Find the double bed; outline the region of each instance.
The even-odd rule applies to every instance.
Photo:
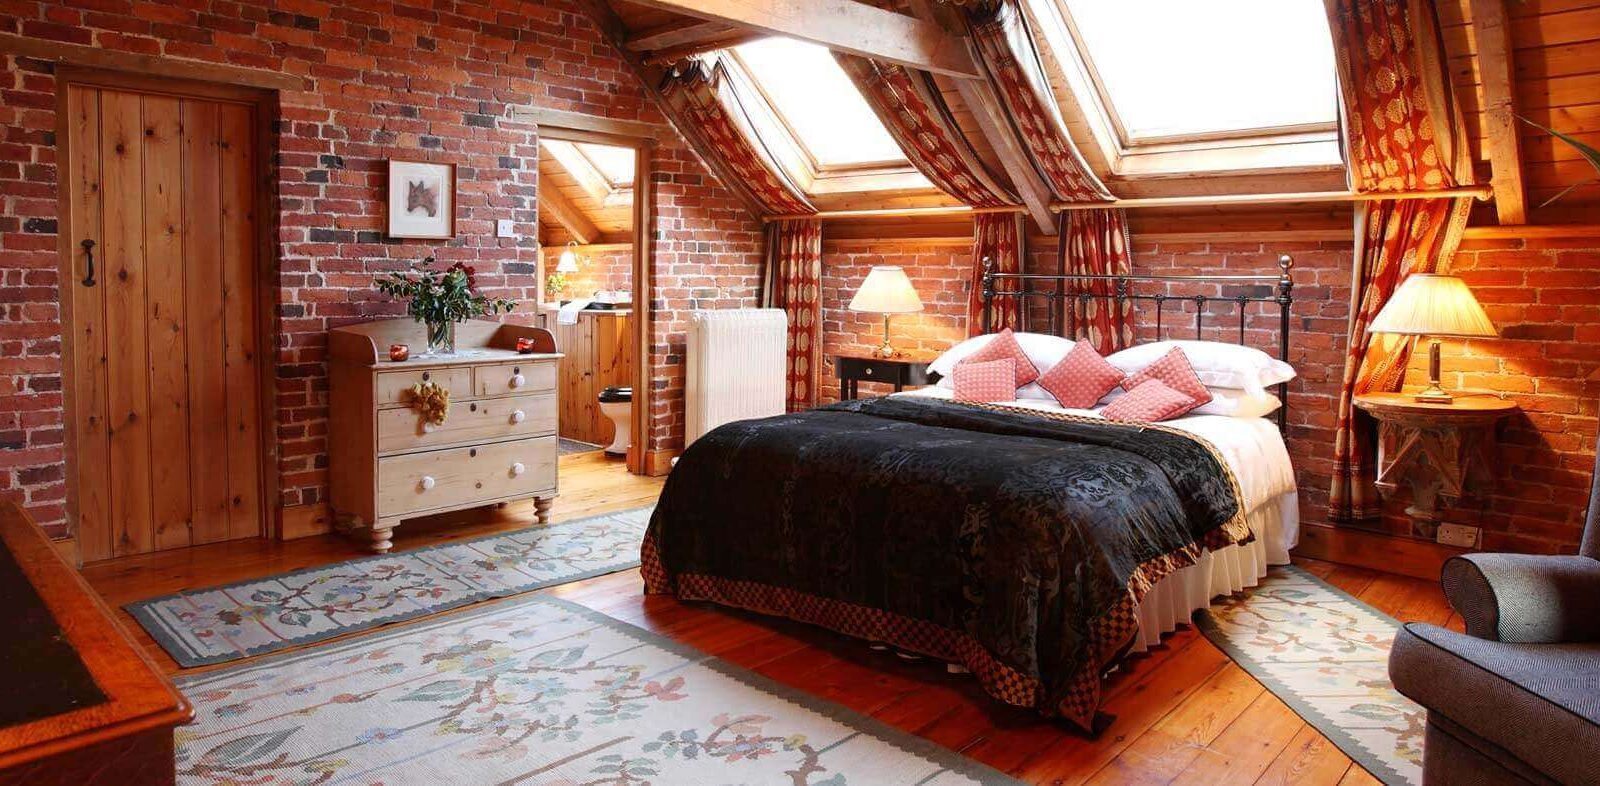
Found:
[[[954,401],[948,387],[937,386],[881,398],[845,402],[799,413],[723,425],[689,446],[667,481],[642,548],[645,590],[786,617],[942,660],[971,672],[991,696],[1095,731],[1108,720],[1099,711],[1102,676],[1125,654],[1148,647],[1214,598],[1255,584],[1269,565],[1285,563],[1299,533],[1295,482],[1277,418],[1199,414],[1153,424],[1112,421],[1037,398],[988,405]],[[1194,308],[1197,338],[1213,302],[1238,307],[1240,342],[1246,337],[1250,302],[1282,309],[1280,354],[1286,354],[1290,281],[1286,263],[1280,277],[1109,277],[1105,295],[1066,294],[1065,282],[1086,277],[988,274],[984,287],[985,319],[1003,298],[1040,298],[1054,316],[1075,298],[1147,299]],[[1173,297],[1172,287],[1199,283],[1199,295]],[[1049,326],[1071,335],[1077,326],[1051,316]]]

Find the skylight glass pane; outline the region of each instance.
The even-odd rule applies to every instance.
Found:
[[[834,166],[875,162],[904,162],[905,156],[826,48],[804,42],[781,38],[769,38],[735,47],[736,51],[760,89],[767,97],[782,119],[821,166]]]
[[[1130,141],[1143,138],[1218,133],[1336,122],[1336,82],[1331,39],[1322,0],[1064,0],[1093,66]]]
[[[583,154],[602,174],[607,181],[614,186],[627,186],[632,184],[634,177],[634,151],[630,148],[618,147],[578,142],[577,146]]]

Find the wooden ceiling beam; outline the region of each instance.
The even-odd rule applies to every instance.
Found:
[[[586,245],[596,241],[602,234],[598,227],[556,188],[541,184],[538,190],[538,200],[539,209],[560,226],[580,244]]]
[[[638,5],[775,35],[793,37],[837,50],[960,78],[978,78],[979,72],[961,40],[949,34],[934,22],[882,9],[853,0],[629,0]]]
[[[720,49],[730,48],[742,44],[771,37],[764,32],[745,29],[733,29],[715,37],[661,49],[647,54],[643,59],[648,65],[668,65],[693,56]]]
[[[627,50],[635,52],[652,52],[695,43],[734,31],[736,28],[720,22],[691,18],[683,18],[639,32],[628,37],[624,43]]]
[[[714,154],[712,147],[695,125],[682,116],[663,96],[660,89],[664,70],[646,65],[638,54],[625,49],[625,43],[630,31],[605,0],[573,0],[579,9],[588,16],[638,79],[647,94],[677,132],[724,186],[728,189],[753,218],[760,219],[762,212],[759,203],[735,174],[722,165],[720,157]]]
[[[1499,223],[1504,226],[1526,224],[1528,210],[1523,178],[1521,148],[1514,89],[1514,63],[1505,0],[1471,0],[1472,25],[1477,46],[1478,69],[1480,74],[1485,135],[1482,144],[1492,167],[1491,181]]]

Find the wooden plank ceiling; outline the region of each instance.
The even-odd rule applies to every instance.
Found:
[[[1547,209],[1536,206],[1568,185],[1596,177],[1596,172],[1573,148],[1514,118],[1519,115],[1600,147],[1600,0],[1439,0],[1438,9],[1450,71],[1461,100],[1480,182],[1493,182],[1504,204],[1480,204],[1473,223],[1549,223],[1591,221],[1600,200],[1600,186],[1582,187]],[[932,71],[954,114],[986,164],[1004,179],[1007,173],[1005,152],[992,145],[971,103],[983,92],[961,86],[962,75],[975,72],[948,7],[939,0],[905,0],[875,4],[840,0],[580,0],[647,79],[659,78],[663,66],[685,57],[777,33],[926,68]],[[1046,50],[1047,66],[1070,131],[1090,164],[1117,195],[1124,197],[1341,190],[1343,173],[1334,169],[1317,173],[1117,177],[1096,145],[1070,90]],[[942,194],[825,195],[817,200],[824,209],[861,208],[950,203]],[[1136,222],[1158,232],[1163,226],[1186,227],[1217,218],[1217,210],[1162,210]],[[1348,209],[1321,207],[1299,211],[1309,228],[1348,229]],[[888,235],[917,234],[914,221],[877,221]],[[929,225],[958,227],[960,219],[929,219]],[[880,23],[864,30],[859,21],[869,15]],[[882,10],[879,5],[903,9],[903,14]]]

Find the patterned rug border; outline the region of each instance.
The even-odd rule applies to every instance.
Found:
[[[923,757],[948,770],[974,778],[986,786],[1025,786],[1021,781],[980,762],[843,705],[820,698],[677,641],[571,601],[549,596],[521,597],[439,619],[338,642],[317,648],[264,656],[247,663],[173,677],[173,682],[183,690],[261,670],[289,665],[302,660],[332,656],[348,650],[511,611],[522,605],[545,604],[562,609],[597,625],[603,626],[701,665],[749,687],[882,740],[910,754]]]
[[[1195,623],[1208,640],[1282,701],[1331,741],[1347,756],[1385,784],[1405,784],[1411,782],[1384,761],[1366,750],[1357,740],[1338,725],[1314,708],[1287,684],[1270,675],[1259,663],[1230,642],[1215,626],[1208,609],[1195,616]],[[1398,620],[1312,573],[1294,564],[1270,568],[1295,574],[1318,584],[1336,596],[1381,619],[1390,622],[1397,632],[1402,624]]]
[[[482,590],[434,607],[377,619],[341,628],[335,632],[315,632],[281,639],[240,650],[238,654],[221,654],[201,657],[185,654],[188,650],[150,609],[159,604],[193,594],[226,590],[267,581],[319,572],[342,566],[383,560],[398,556],[412,556],[438,550],[489,541],[549,526],[576,525],[654,508],[651,504],[582,518],[553,522],[549,525],[536,525],[463,540],[456,540],[388,554],[363,557],[218,585],[188,589],[162,596],[127,603],[122,606],[182,669],[223,664],[318,641],[336,639],[434,614],[451,611],[486,600],[505,598],[636,568],[641,564],[636,560],[535,583],[513,590]]]

